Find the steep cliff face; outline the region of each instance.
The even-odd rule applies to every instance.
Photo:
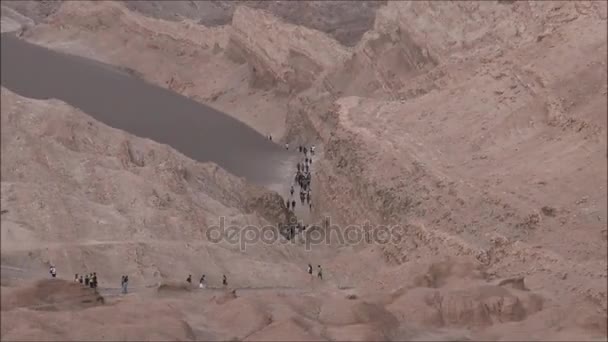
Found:
[[[606,5],[599,2],[563,2],[557,1],[535,2],[459,2],[394,1],[378,10],[373,30],[367,32],[356,46],[355,51],[347,63],[328,78],[333,88],[347,95],[395,99],[411,98],[445,86],[450,80],[446,77],[444,68],[434,68],[439,65],[443,66],[496,59],[511,50],[533,42],[539,42],[563,25],[580,18],[606,19]],[[414,88],[410,85],[412,79],[416,79],[418,84],[425,80],[424,84]]]
[[[267,11],[283,21],[310,29],[323,32],[346,46],[353,46],[358,42],[363,34],[373,26],[376,10],[385,5],[387,1],[359,1],[355,2],[338,0],[320,1],[301,1],[297,2],[281,1],[256,1],[241,2],[227,1],[124,1],[127,8],[144,15],[172,21],[180,21],[185,18],[198,21],[205,26],[227,25],[231,23],[238,8],[244,7]]]
[[[233,17],[230,44],[237,45],[233,48],[242,54],[242,59],[247,61],[250,65],[250,84],[254,87],[267,87],[274,88],[281,84],[283,89],[296,93],[310,87],[312,83],[323,71],[339,64],[348,57],[348,50],[337,42],[320,32],[303,27],[286,23],[264,11],[256,10],[243,6],[236,9]]]

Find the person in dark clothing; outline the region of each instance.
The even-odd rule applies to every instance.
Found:
[[[89,274],[85,275],[85,286],[89,286],[90,278],[89,280],[89,275],[87,275]]]
[[[303,151],[306,156],[307,153],[307,148],[305,147],[303,147]]]
[[[125,294],[127,293],[128,281],[128,277],[127,275],[123,275],[121,281],[122,293]]]
[[[189,274],[186,280],[190,285],[192,281],[192,276]]]
[[[293,196],[294,190],[293,184],[290,189],[290,193],[292,197]]]
[[[79,283],[82,284],[84,284],[84,278],[81,274],[79,278]]]
[[[225,288],[228,284],[227,281],[227,279],[226,275],[223,275],[223,278],[222,283]]]
[[[292,200],[292,204],[291,202],[292,206],[292,208],[295,209],[296,201],[294,200]]]
[[[286,199],[286,206],[288,210],[290,206],[290,202],[289,199]]]

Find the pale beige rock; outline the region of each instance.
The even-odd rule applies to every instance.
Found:
[[[377,10],[375,25],[356,45],[346,48],[321,32],[273,17],[273,12],[237,7],[230,25],[210,28],[187,21],[171,22],[146,17],[119,4],[72,2],[24,34],[29,41],[130,68],[142,77],[230,113],[263,133],[286,139],[316,139],[319,155],[314,164],[314,215],[330,215],[332,224],[394,224],[403,229],[400,241],[381,245],[337,247],[334,254],[303,253],[294,249],[256,249],[244,256],[226,247],[183,242],[201,235],[195,229],[169,233],[164,226],[206,224],[206,217],[223,213],[237,222],[260,222],[264,213],[252,213],[222,196],[248,186],[210,165],[193,165],[166,149],[107,130],[97,132],[91,143],[79,133],[86,125],[69,126],[63,116],[54,123],[41,123],[40,112],[56,110],[56,103],[18,99],[2,90],[2,204],[16,207],[2,215],[3,260],[27,264],[52,258],[74,270],[83,264],[117,277],[124,259],[136,282],[179,276],[199,264],[201,255],[213,261],[209,273],[219,273],[232,264],[231,282],[253,286],[289,285],[296,288],[226,292],[174,291],[134,294],[109,306],[83,310],[85,319],[94,313],[120,321],[130,317],[106,339],[257,339],[418,340],[606,339],[606,226],[607,222],[606,111],[606,2],[518,1],[479,2],[395,1]],[[80,338],[85,330],[99,337],[97,321],[74,322],[83,328],[74,328],[64,314],[14,309],[2,314],[2,339]],[[195,199],[188,195],[194,186],[178,178],[183,164],[205,177],[213,173],[214,191]],[[143,312],[133,312],[132,305],[144,305],[165,318],[152,324],[169,328],[145,332],[139,328],[154,318]],[[324,265],[324,284],[303,273],[308,262]],[[93,261],[100,256],[113,260],[109,266]],[[86,186],[86,198],[69,195]],[[156,161],[168,158],[173,161],[164,169]],[[58,233],[50,231],[50,225],[68,226]],[[3,289],[19,282],[3,279]],[[168,200],[166,193],[185,192]],[[135,184],[141,191],[126,191]]]

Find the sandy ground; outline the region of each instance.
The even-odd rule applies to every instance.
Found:
[[[259,131],[293,143],[314,141],[324,154],[314,163],[312,223],[329,216],[339,231],[352,224],[396,225],[405,229],[398,243],[321,246],[308,253],[301,244],[273,247],[254,245],[245,254],[229,246],[208,244],[196,229],[170,230],[168,226],[197,226],[203,216],[207,228],[218,215],[230,212],[235,223],[276,222],[284,217],[277,199],[248,188],[246,183],[206,164],[200,177],[204,186],[167,177],[156,156],[141,170],[110,142],[117,132],[106,127],[89,150],[86,137],[63,128],[73,110],[55,101],[32,101],[2,90],[2,206],[12,205],[2,217],[2,266],[14,276],[3,278],[3,339],[138,339],[146,322],[157,320],[166,329],[146,332],[149,339],[434,340],[607,340],[607,218],[606,2],[393,2],[375,9],[374,26],[350,45],[309,25],[301,26],[272,9],[262,10],[244,6],[228,9],[230,24],[224,26],[187,19],[167,19],[174,10],[167,3],[136,9],[117,3],[67,2],[21,35],[31,42],[131,69],[132,74],[223,110]],[[126,264],[133,277],[134,293],[121,298],[112,290],[101,290],[107,304],[79,309],[62,288],[38,283],[51,258],[73,273],[94,270],[116,280]],[[218,287],[219,274],[227,272],[236,293],[185,289],[180,279],[200,266],[200,254],[214,260],[204,267]],[[305,273],[306,264],[323,264],[325,281],[311,280]],[[3,10],[3,31],[16,28],[24,19]],[[197,169],[201,166],[163,146],[165,155]],[[50,111],[57,120],[45,126],[29,117]],[[94,317],[114,320],[117,328],[107,335]],[[50,296],[62,303],[52,312],[37,310],[38,305],[55,305]],[[138,149],[159,149],[150,141],[142,141]],[[9,291],[24,291],[28,296],[6,296]],[[86,319],[71,321],[77,308]],[[76,155],[57,145],[76,146]],[[100,263],[95,256],[110,257],[111,263]],[[45,294],[47,286],[60,294]],[[335,22],[349,21],[346,13]],[[55,194],[71,193],[56,201]],[[150,307],[143,313],[133,308]]]

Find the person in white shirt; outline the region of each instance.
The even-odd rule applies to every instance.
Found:
[[[206,288],[206,282],[205,275],[203,274],[200,279],[199,284],[199,288],[203,289]]]

